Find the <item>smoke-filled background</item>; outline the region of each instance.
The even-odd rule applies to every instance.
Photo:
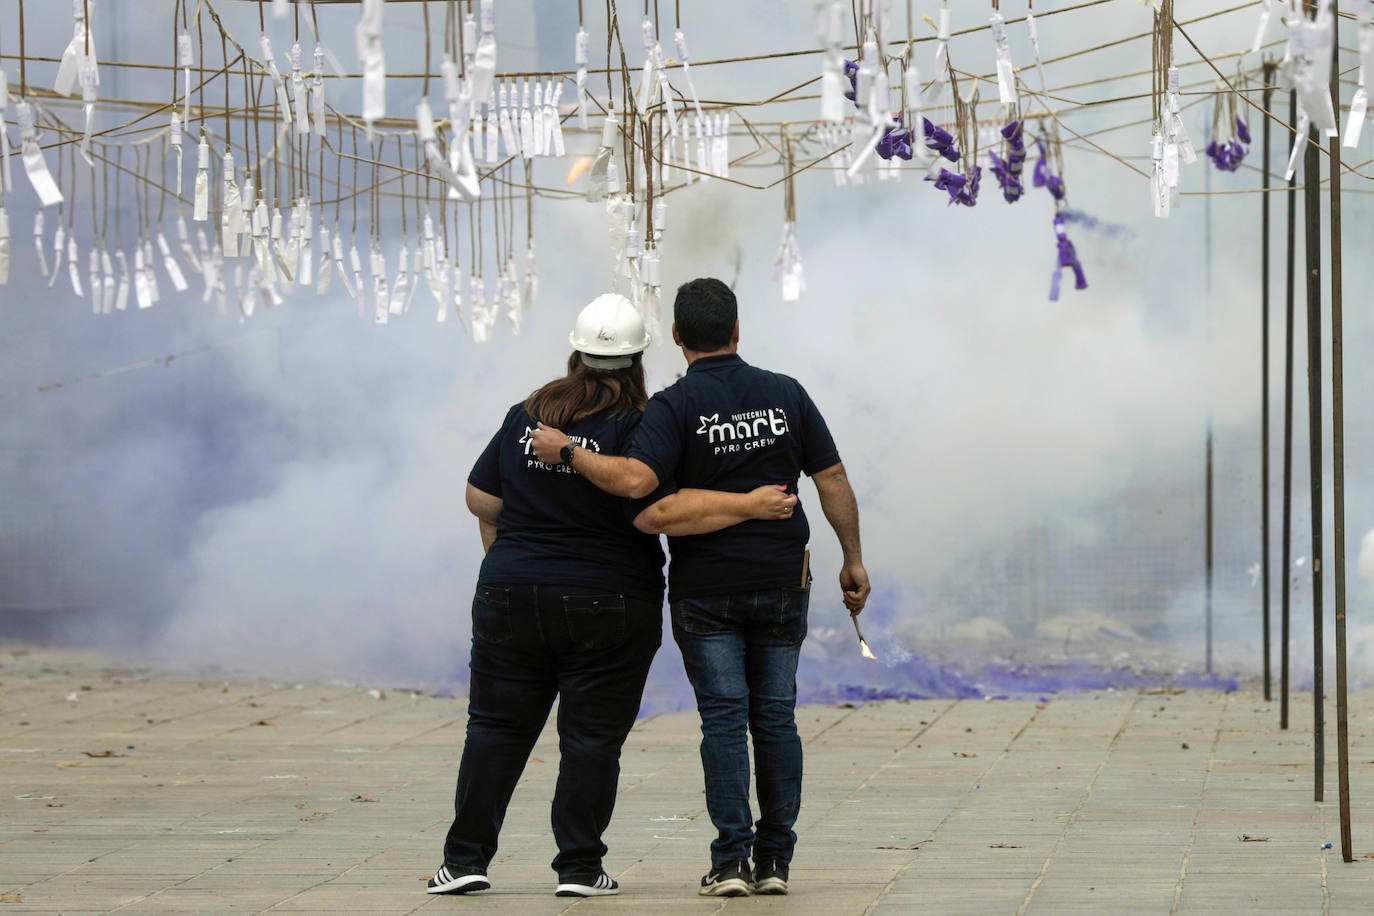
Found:
[[[733,282],[741,304],[741,354],[750,362],[799,377],[827,417],[858,492],[873,597],[862,621],[881,662],[861,661],[835,583],[839,548],[814,509],[812,629],[799,678],[808,697],[891,692],[985,694],[1199,676],[1205,671],[1205,448],[1211,423],[1215,465],[1214,673],[1222,679],[1260,671],[1260,194],[1190,195],[1168,221],[1151,216],[1147,180],[1107,154],[1067,151],[1064,176],[1072,206],[1101,222],[1070,227],[1091,287],[1046,299],[1055,256],[1051,199],[1040,190],[1007,207],[989,176],[977,208],[953,208],[918,176],[841,188],[820,168],[797,178],[797,215],[808,291],[787,305],[769,276],[783,220],[783,192],[710,181],[669,196],[663,289],[703,274]],[[481,556],[476,524],[462,505],[466,473],[510,405],[562,370],[572,317],[610,282],[611,258],[603,207],[578,200],[534,203],[540,293],[518,337],[503,323],[482,346],[422,308],[379,328],[342,293],[298,295],[245,321],[191,296],[103,318],[32,268],[32,197],[22,179],[8,201],[14,228],[14,276],[0,294],[0,621],[9,634],[75,640],[170,664],[457,686],[465,683],[471,591]],[[1349,624],[1357,673],[1374,663],[1374,428],[1368,422],[1374,378],[1368,197],[1345,196],[1346,491]],[[1275,640],[1282,588],[1291,589],[1295,683],[1311,682],[1311,565],[1301,213],[1299,208],[1291,569],[1280,569],[1285,195],[1273,194],[1270,479]],[[713,0],[684,5],[683,22],[696,61],[816,47],[809,2],[748,5]],[[576,5],[525,0],[498,4],[499,70],[570,68]],[[1036,7],[1045,58],[1151,29],[1149,6],[1123,1],[1060,16]],[[695,69],[703,99],[766,99],[819,73],[815,55]],[[171,15],[171,0],[148,19],[102,3],[97,35],[101,59],[171,60],[171,30],[140,26]],[[1069,125],[1148,172],[1149,99],[1074,114]],[[1150,68],[1149,37],[1051,66],[1051,85],[1066,86]],[[1187,26],[1202,49],[1221,54],[1249,45],[1257,7]],[[387,4],[388,59],[415,62],[424,45],[417,4]],[[672,639],[665,639],[645,701],[650,710],[689,703]],[[27,53],[57,56],[70,37],[71,20],[56,5],[27,19]],[[143,99],[169,93],[166,76],[106,68],[102,95]],[[1255,169],[1222,175],[1203,158],[1183,171],[1186,190],[1258,188]],[[321,6],[323,37],[350,66],[355,7]],[[984,30],[951,42],[956,66],[991,71],[992,44]],[[257,5],[220,2],[225,23],[244,47],[257,48]],[[1146,92],[1149,75],[1061,91],[1073,101]],[[651,389],[671,383],[684,364],[669,341],[648,354]],[[15,54],[15,4],[0,5],[0,52]],[[536,182],[560,185],[572,159],[535,161]],[[814,118],[815,99],[739,116]],[[775,155],[733,174],[760,186],[778,175]],[[413,111],[419,83],[390,85],[390,111]],[[1208,134],[1211,103],[1187,110],[1195,140]],[[1323,421],[1328,529],[1331,500],[1329,418]],[[587,31],[605,36],[605,11],[589,3]],[[30,63],[28,79],[50,86],[54,64]],[[1251,167],[1261,163],[1260,117],[1252,115]],[[1012,27],[1016,64],[1030,63],[1021,26]],[[1286,135],[1276,129],[1272,168],[1283,169]],[[631,66],[638,64],[638,9],[623,11],[635,37]],[[1327,532],[1326,618],[1331,618],[1331,532]],[[290,26],[267,22],[278,46],[290,46]],[[1329,339],[1323,349],[1324,404],[1329,410]],[[383,213],[394,264],[396,212]],[[1211,0],[1188,6],[1190,17],[1226,6]],[[330,82],[334,105],[358,86]],[[1212,78],[1205,66],[1189,66],[1184,81]],[[592,137],[569,138],[573,152],[591,152]],[[983,22],[961,8],[955,28]],[[1197,58],[1176,40],[1180,64]]]

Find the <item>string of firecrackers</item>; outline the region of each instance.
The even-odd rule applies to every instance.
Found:
[[[987,137],[976,118],[980,87],[975,79],[966,94],[961,94],[949,53],[953,13],[946,0],[938,11],[938,20],[922,17],[936,31],[930,83],[923,85],[914,43],[909,37],[902,55],[887,57],[880,53],[879,35],[889,27],[889,4],[878,3],[869,10],[868,29],[857,62],[843,58],[846,10],[843,0],[815,0],[816,34],[823,48],[820,120],[829,123],[817,133],[830,151],[840,151],[843,138],[837,122],[849,121],[852,132],[836,173],[836,183],[863,182],[865,170],[876,170],[880,180],[900,176],[893,159],[907,160],[928,171],[924,179],[948,196],[948,205],[976,206],[980,190],[984,155],[1007,203],[1016,203],[1024,194],[1022,175],[1027,156],[1026,129],[1006,22],[995,0],[988,24],[1001,113],[998,127]],[[1035,141],[1039,153],[1032,186],[1045,188],[1054,202],[1055,264],[1050,290],[1051,301],[1058,298],[1062,271],[1073,272],[1076,289],[1086,289],[1086,277],[1072,242],[1068,239],[1062,155],[1057,132],[1044,131]],[[798,296],[801,266],[789,185],[789,206],[775,267],[775,280],[781,283],[784,301]],[[1026,37],[1043,96],[1047,93],[1036,18],[1029,10],[1025,19]],[[905,57],[900,110],[889,111],[888,64]],[[932,121],[923,111],[939,108],[946,86],[951,87],[954,116],[953,130]],[[919,141],[909,126],[920,124]],[[846,110],[844,99],[852,103],[855,111]]]
[[[315,286],[320,294],[330,290],[333,264],[347,293],[360,301],[367,288],[356,240],[345,253],[337,212],[332,240],[321,205],[319,238],[323,252],[317,269],[313,267],[314,215],[308,195],[297,197],[285,217],[266,194],[263,162],[258,162],[258,186],[248,165],[240,169],[227,142],[221,150],[204,123],[198,140],[191,218],[199,248],[193,245],[184,213],[175,217],[185,272],[159,225],[156,240],[165,268],[179,292],[187,289],[186,272],[203,276],[205,302],[216,296],[225,312],[231,261],[242,315],[251,317],[257,300],[274,307],[283,301],[279,285]],[[495,82],[494,3],[483,0],[480,35],[470,11],[463,25],[467,78],[460,80],[456,63],[446,55],[441,70],[449,114],[447,135],[442,137],[426,98],[417,105],[415,129],[427,168],[446,182],[450,199],[473,203],[482,196],[474,160],[498,167],[513,158],[565,154],[560,113],[561,80]],[[270,81],[268,124],[280,123],[270,160],[278,163],[280,143],[313,134],[327,141],[323,58],[333,55],[317,40],[313,78],[308,85],[299,42],[290,51],[291,77],[281,71],[267,35],[260,37],[261,58],[242,56]],[[729,176],[729,113],[704,114],[692,81],[685,37],[680,28],[673,36],[696,114],[680,128],[673,113],[666,122],[662,185],[670,176],[675,150],[687,182]],[[657,297],[659,254],[639,246],[631,188],[619,188],[611,161],[609,217],[622,223],[616,261],[634,299],[642,304]],[[474,338],[485,341],[503,304],[517,333],[520,313],[538,289],[531,228],[524,283],[517,278],[512,255],[501,264],[494,299],[489,303],[480,273],[470,276]],[[385,117],[385,61],[381,54],[382,5],[364,2],[356,33],[364,86],[360,118],[371,140],[377,137],[376,123]],[[426,209],[411,275],[423,276],[438,305],[437,321],[446,319],[450,298],[461,321],[463,273],[437,242],[432,214]],[[370,269],[378,323],[407,309],[419,283],[408,283],[405,246],[394,281],[389,279],[375,224]],[[102,232],[91,250],[93,311],[100,315],[126,308],[124,258],[119,250],[111,260]],[[183,106],[174,105],[163,137],[176,158],[178,200],[182,186],[184,138],[192,117],[190,72],[196,61],[189,34],[178,34],[175,60],[182,73]],[[45,207],[65,201],[38,147],[33,105],[24,99],[18,108],[29,176]],[[672,103],[667,60],[645,19],[646,62],[639,107]],[[75,0],[75,36],[57,90],[69,92],[67,71],[93,72],[94,60],[83,64],[86,0]],[[137,286],[154,292],[138,304],[146,308],[158,300],[151,238],[140,239],[136,255]],[[73,294],[83,297],[75,231],[63,245],[61,225],[54,248],[67,253]],[[0,278],[8,279],[9,223],[0,197]],[[665,207],[660,197],[649,215],[661,240]],[[81,147],[89,162],[90,113],[97,99],[87,92],[87,139]],[[586,31],[579,29],[576,54],[580,66],[586,65]],[[578,108],[586,112],[585,74],[580,80]],[[43,211],[39,209],[35,234],[41,248]],[[52,112],[44,112],[53,126],[66,127]],[[114,281],[113,260],[122,266],[119,282]],[[587,197],[597,197],[593,179]]]
[[[217,297],[224,312],[231,275],[240,312],[248,318],[258,302],[276,306],[288,286],[312,286],[327,295],[335,274],[361,310],[370,290],[379,324],[408,311],[423,278],[443,322],[451,309],[466,326],[462,294],[467,287],[474,339],[485,340],[503,309],[515,332],[537,289],[532,225],[528,226],[524,279],[519,277],[509,233],[490,302],[478,257],[465,274],[445,231],[441,240],[429,204],[416,196],[417,243],[412,261],[406,237],[395,275],[390,273],[374,217],[367,280],[354,232],[346,250],[337,207],[331,232],[323,204],[310,201],[311,178],[325,184],[323,148],[345,155],[327,143],[328,111],[340,126],[356,123],[325,101],[325,60],[338,63],[316,33],[312,72],[298,41],[286,56],[289,76],[262,35],[259,56],[241,55],[268,84],[266,113],[275,143],[255,168],[236,166],[233,149],[201,124],[192,208],[196,246],[183,213],[175,214],[179,249],[167,242],[160,213],[155,225],[141,218],[131,282],[140,308],[157,302],[156,258],[179,291],[187,289],[186,273],[203,277],[205,302]],[[988,26],[1003,121],[998,137],[976,127],[977,83],[961,96],[948,52],[952,14],[946,1],[935,20],[933,79],[924,87],[912,39],[901,56],[883,56],[880,36],[890,30],[890,2],[861,3],[863,41],[855,61],[843,59],[848,11],[841,0],[814,0],[822,49],[821,120],[811,133],[837,157],[837,184],[901,178],[894,156],[927,167],[934,188],[948,193],[951,204],[975,206],[985,160],[1009,204],[1023,197],[1021,174],[1028,150],[1010,39],[995,0]],[[448,120],[437,122],[427,97],[417,104],[413,129],[384,133],[378,124],[387,118],[382,0],[363,0],[356,34],[363,87],[359,120],[370,141],[383,144],[399,135],[416,140],[416,171],[407,170],[402,154],[394,167],[403,187],[406,174],[443,180],[448,200],[473,205],[482,198],[481,183],[516,158],[563,155],[562,79],[497,80],[494,2],[482,0],[479,20],[470,7],[462,24],[462,71],[448,52],[439,70]],[[729,175],[729,113],[703,113],[691,72],[684,33],[675,30],[677,61],[667,58],[647,15],[641,27],[645,53],[638,88],[616,114],[608,95],[601,147],[588,162],[587,200],[605,202],[614,262],[613,281],[656,321],[666,187],[680,169],[682,186]],[[55,90],[82,99],[85,130],[74,132],[32,98],[15,103],[26,175],[44,207],[65,203],[38,143],[40,121],[82,136],[78,150],[94,170],[92,118],[98,100],[99,68],[91,49],[96,0],[73,0],[73,38],[64,53]],[[1322,75],[1330,62],[1330,0],[1312,24],[1298,15],[1295,0],[1282,0],[1290,33],[1285,59],[1292,82],[1324,131],[1334,130],[1334,112]],[[1151,191],[1162,216],[1177,203],[1177,172],[1167,161],[1192,152],[1179,113],[1179,86],[1170,48],[1162,66],[1157,46],[1156,136],[1161,142]],[[1067,234],[1058,136],[1040,132],[1035,186],[1046,186],[1055,200],[1056,274],[1072,269],[1079,289],[1086,284]],[[93,310],[101,314],[127,307],[128,261],[121,249],[110,256],[103,230],[95,230],[89,257]],[[312,136],[321,144],[320,175],[304,167],[305,182],[283,211],[266,195],[266,162],[280,165],[282,143],[309,143]],[[181,106],[173,98],[169,123],[156,137],[176,156],[176,199],[181,200],[184,137],[192,122],[190,75],[196,60],[189,32],[177,35],[175,60],[182,73]],[[58,221],[51,271],[43,255],[43,209],[34,226],[42,270],[55,284],[64,254],[74,295],[83,296],[76,231]],[[791,153],[783,164],[789,203],[778,263],[786,299],[804,289],[791,188]],[[1367,103],[1363,85],[1374,50],[1368,0],[1360,0],[1361,80],[1346,131],[1346,145],[1357,145]],[[12,188],[7,131],[0,129],[0,281],[7,280],[11,234],[2,194]],[[576,111],[582,124],[588,113],[589,37],[580,22],[574,41]],[[1043,101],[1047,91],[1034,15],[1023,18]],[[954,132],[924,116],[939,107],[945,85],[953,86]],[[1157,43],[1172,32],[1172,2],[1154,0]],[[904,62],[898,107],[892,107],[887,65]],[[675,62],[688,88],[693,114],[668,80]],[[644,152],[646,166],[621,177],[616,152],[626,161]],[[375,213],[382,182],[361,189],[355,180],[350,198],[370,193]],[[1261,44],[1273,2],[1265,0],[1254,43]],[[0,68],[0,117],[11,101]],[[287,16],[289,5],[273,0],[273,18]],[[1237,116],[1232,140],[1247,129]],[[118,167],[156,187],[150,176]],[[494,168],[479,177],[478,160]]]

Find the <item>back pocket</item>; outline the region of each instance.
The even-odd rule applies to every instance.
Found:
[[[472,607],[473,631],[475,637],[489,643],[498,644],[509,641],[513,636],[509,603],[510,599],[510,589],[485,586],[479,586],[476,590]]]
[[[563,597],[564,608],[572,649],[582,651],[594,651],[612,648],[624,643],[626,626],[626,608],[623,596],[616,594],[600,595],[572,595]]]

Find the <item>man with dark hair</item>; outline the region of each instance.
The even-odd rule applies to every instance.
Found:
[[[784,522],[748,521],[708,535],[670,537],[669,598],[673,631],[696,697],[702,724],[701,750],[708,810],[719,836],[711,843],[711,869],[701,880],[701,895],[786,894],[801,795],[802,751],[795,724],[796,674],[801,645],[806,634],[810,579],[806,549],[810,528],[800,502]],[[823,513],[840,540],[844,560],[839,577],[845,605],[854,616],[863,610],[871,588],[862,560],[857,503],[825,421],[801,385],[795,379],[747,365],[737,354],[739,335],[736,298],[728,286],[716,279],[696,279],[680,286],[675,301],[673,335],[689,366],[680,381],[654,395],[624,457],[599,454],[578,447],[559,431],[542,425],[531,437],[540,460],[566,463],[597,486],[619,496],[643,498],[665,480],[684,487],[745,491],[767,483],[784,484],[794,493],[802,472],[814,479]],[[760,810],[758,822],[751,826],[748,737],[752,735]],[[661,531],[654,504],[634,520],[643,531]]]

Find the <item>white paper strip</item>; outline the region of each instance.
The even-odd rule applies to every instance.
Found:
[[[8,79],[2,66],[0,69],[0,193],[7,193],[14,188],[10,160],[10,146],[8,134],[8,126],[6,122],[6,113],[8,105]]]
[[[35,251],[41,275],[46,278],[49,272],[45,249],[45,232],[43,210],[38,210],[35,214],[33,228],[33,232],[35,243]]]
[[[205,222],[208,218],[209,190],[209,177],[208,172],[210,157],[210,149],[206,138],[202,136],[198,149],[198,165],[195,188],[193,219],[198,222]]]
[[[386,116],[386,65],[381,41],[383,20],[383,0],[361,0],[361,18],[356,30],[358,55],[363,73],[363,94],[361,114],[370,134],[375,121]]]
[[[995,11],[990,18],[990,30],[995,44],[996,64],[1000,104],[1014,106],[1019,102],[1014,71],[1012,63],[1009,41],[1006,34],[1005,21],[1000,12]]]
[[[66,236],[65,229],[60,223],[54,235],[53,254],[53,263],[48,285],[50,289],[54,287],[60,273],[66,248]]]
[[[184,274],[172,251],[164,234],[160,230],[157,235],[157,245],[162,256],[164,268],[177,292],[185,292],[188,288],[188,284]]]
[[[84,292],[79,271],[79,254],[78,245],[74,233],[68,241],[68,273],[73,293],[79,298],[84,298]]]
[[[38,143],[33,111],[28,101],[21,101],[16,106],[20,127],[23,156],[26,173],[43,207],[52,206],[63,202],[64,197],[53,178]]]

